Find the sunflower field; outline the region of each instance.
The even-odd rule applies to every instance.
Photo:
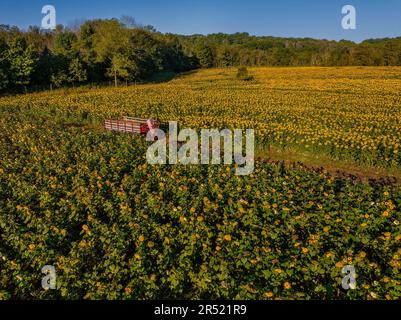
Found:
[[[139,136],[108,132],[103,129],[103,119],[124,115],[177,121],[185,128],[254,128],[258,146],[297,147],[336,159],[401,171],[401,67],[359,68],[257,68],[249,70],[254,80],[244,82],[235,78],[236,69],[209,69],[182,75],[167,83],[137,85],[119,88],[77,88],[0,98],[0,299],[368,299],[401,299],[401,184],[382,181],[367,183],[329,174],[323,168],[314,170],[297,163],[290,165],[258,158],[250,176],[236,176],[234,166],[223,165],[197,166],[170,165],[150,166],[146,161],[147,142]],[[41,268],[46,265],[54,265],[57,275],[56,290],[43,290]],[[342,267],[353,265],[357,274],[355,290],[344,290],[341,285],[343,277]]]

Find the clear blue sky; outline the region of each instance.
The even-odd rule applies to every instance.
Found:
[[[57,24],[67,24],[77,19],[104,18],[114,17],[119,18],[123,15],[133,16],[138,22],[155,26],[158,31],[185,34],[200,33],[204,34],[222,32],[226,33],[245,32],[256,35],[264,35],[298,37],[307,37],[331,39],[346,39],[360,41],[369,38],[401,36],[401,0],[245,0],[90,0],[0,0],[0,24],[16,25],[22,28],[26,28],[30,25],[40,25],[42,17],[41,12],[42,5],[51,4],[57,8]],[[357,30],[342,30],[341,25],[341,7],[347,4],[355,5],[357,12]]]

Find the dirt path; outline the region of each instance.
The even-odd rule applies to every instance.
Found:
[[[286,167],[290,167],[296,164],[315,172],[327,173],[336,177],[349,179],[356,182],[362,182],[372,184],[390,185],[399,184],[401,185],[401,170],[369,166],[362,166],[352,161],[348,161],[332,160],[329,156],[310,152],[301,152],[293,150],[281,150],[274,147],[270,147],[269,150],[258,151],[256,155],[256,160],[268,163],[280,163]]]

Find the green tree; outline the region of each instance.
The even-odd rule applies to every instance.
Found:
[[[390,41],[384,45],[383,52],[383,56],[384,64],[388,66],[393,66],[400,65],[401,61],[400,59],[401,57],[401,43],[397,43],[396,41]]]
[[[239,80],[248,81],[253,80],[253,77],[249,75],[248,69],[245,67],[239,67],[237,73],[236,78]]]
[[[200,45],[195,48],[195,53],[196,55],[199,60],[201,67],[205,68],[209,68],[213,66],[214,62],[214,58],[213,51],[211,47],[206,45]]]
[[[68,75],[63,71],[65,70],[61,70],[51,75],[51,84],[55,86],[54,87],[58,88],[62,86],[66,83],[68,82]]]
[[[234,57],[232,51],[228,46],[224,46],[218,50],[217,57],[216,56],[217,64],[218,66],[225,67],[233,66],[234,64]]]
[[[353,65],[364,66],[376,65],[375,64],[375,54],[374,50],[370,45],[366,44],[364,44],[354,47],[351,53],[351,60]]]
[[[54,40],[54,46],[53,50],[54,54],[61,56],[69,60],[73,59],[73,57],[75,57],[77,53],[76,47],[77,43],[77,39],[76,35],[72,32],[67,30],[63,30],[56,34]]]
[[[87,72],[84,65],[79,58],[76,58],[72,59],[69,65],[69,74],[68,81],[72,83],[75,88],[75,83],[78,82],[78,83],[83,82],[87,80]]]
[[[7,44],[7,42],[0,38],[0,90],[7,88],[9,81],[8,77],[9,73],[9,65]]]
[[[54,55],[46,46],[45,48],[40,54],[38,59],[37,66],[33,75],[33,80],[35,84],[42,85],[49,85],[50,83],[51,75],[55,73],[60,67],[60,62],[58,56]]]
[[[109,77],[114,79],[114,83],[116,88],[118,85],[118,79],[123,79],[127,82],[130,76],[130,71],[135,68],[134,67],[132,61],[126,56],[122,54],[115,54],[111,60],[111,65],[107,70],[107,74]]]
[[[12,39],[9,45],[8,52],[8,58],[10,65],[10,76],[14,85],[23,85],[26,91],[26,87],[30,82],[32,73],[33,73],[37,60],[37,55],[32,45],[27,44],[24,38],[18,37],[19,38]]]

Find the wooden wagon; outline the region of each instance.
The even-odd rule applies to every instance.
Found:
[[[127,133],[146,135],[150,130],[158,129],[160,125],[159,121],[152,119],[146,119],[130,117],[124,117],[120,119],[105,119],[105,129],[111,131],[117,131]]]

